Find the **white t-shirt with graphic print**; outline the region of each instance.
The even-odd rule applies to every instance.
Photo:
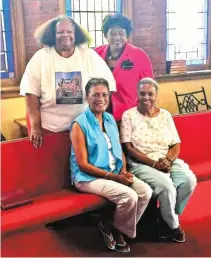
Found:
[[[41,113],[42,127],[51,131],[56,132],[68,130],[71,122],[73,120],[82,112],[84,111],[87,105],[85,93],[85,86],[89,79],[95,77],[99,78],[100,77],[108,80],[110,89],[112,91],[116,91],[116,83],[110,70],[103,59],[93,50],[84,45],[75,47],[75,52],[71,57],[67,58],[62,57],[56,52],[54,47],[51,48],[47,47],[41,49],[36,52],[29,62],[21,81],[20,88],[20,95],[25,95],[27,92],[38,96],[41,104]]]
[[[138,112],[137,107],[134,107],[124,112],[122,119],[121,128],[121,143],[131,142],[134,148],[139,151],[146,155],[150,158],[154,160],[158,160],[160,158],[165,157],[168,151],[169,147],[177,143],[180,143],[180,139],[177,132],[173,119],[171,115],[167,110],[160,108],[160,111],[158,115],[154,117],[147,117],[143,115]],[[128,161],[130,163],[133,161],[129,158]]]

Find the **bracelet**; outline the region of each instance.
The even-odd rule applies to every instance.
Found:
[[[108,175],[112,172],[107,172],[104,178],[107,179]]]
[[[153,165],[152,166],[153,169],[157,161],[154,161]]]

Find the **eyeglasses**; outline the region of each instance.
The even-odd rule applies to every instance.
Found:
[[[105,93],[94,93],[90,96],[93,98],[97,99],[101,98],[101,97],[105,99],[106,98],[108,98],[109,94]]]
[[[108,32],[109,32],[109,34],[113,36],[117,35],[117,34],[121,36],[125,36],[126,34],[126,30],[122,28],[110,28]]]
[[[145,97],[147,95],[150,97],[152,97],[156,95],[152,92],[148,92],[140,91],[139,94],[141,97]]]

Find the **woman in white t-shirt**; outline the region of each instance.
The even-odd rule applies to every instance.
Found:
[[[138,106],[126,111],[123,115],[121,127],[121,139],[127,156],[129,171],[139,178],[147,183],[152,187],[154,196],[157,197],[160,203],[161,219],[159,224],[161,229],[161,239],[169,238],[176,242],[185,242],[185,234],[179,223],[179,216],[183,211],[196,185],[196,178],[186,163],[182,160],[177,158],[180,150],[180,139],[171,115],[167,110],[157,107],[156,105],[158,94],[158,86],[157,82],[150,78],[143,78],[138,85]]]
[[[69,17],[65,16],[61,16],[46,22],[36,31],[35,36],[39,44],[45,47],[36,52],[29,62],[27,66],[20,85],[20,94],[25,96],[26,100],[28,126],[30,139],[35,147],[40,147],[43,142],[43,132],[58,132],[68,130],[70,124],[80,113],[84,111],[87,105],[85,97],[85,86],[91,77],[101,77],[109,80],[110,89],[115,92],[116,88],[115,81],[111,72],[102,58],[93,50],[88,48],[86,43],[90,40],[83,30]],[[65,87],[71,84],[77,77],[77,95],[73,87]]]

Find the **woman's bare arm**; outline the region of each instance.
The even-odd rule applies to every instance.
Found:
[[[171,171],[171,167],[173,163],[174,160],[178,157],[180,150],[180,143],[178,143],[176,144],[171,146],[168,151],[166,155],[167,156],[158,160],[160,161],[158,161],[161,167],[161,171],[162,170],[165,172],[169,173]]]
[[[137,161],[138,162],[145,164],[149,166],[153,166],[154,160],[153,160],[149,158],[144,154],[140,152],[135,149],[134,148],[131,142],[126,142],[128,143],[123,143],[123,146],[124,150],[127,155],[128,156],[133,159]]]
[[[132,182],[128,179],[123,175],[124,174],[118,175],[111,173],[108,174],[108,171],[104,171],[104,170],[92,165],[88,162],[88,155],[85,136],[81,128],[77,122],[76,121],[73,125],[72,130],[70,134],[72,145],[74,149],[75,154],[77,163],[81,171],[85,172],[91,175],[101,178],[105,178],[113,180],[124,184],[128,184]]]
[[[26,102],[27,113],[28,113],[30,121],[31,128],[30,135],[30,140],[36,148],[37,147],[41,147],[41,146],[43,142],[43,133],[41,123],[41,122],[40,103],[38,98],[36,95],[32,94],[26,94],[25,98]]]
[[[152,159],[148,157],[144,154],[136,150],[133,146],[131,142],[127,142],[129,143],[123,143],[123,147],[125,151],[126,154],[134,160],[136,161],[157,169],[157,170],[161,170],[161,164],[159,162]]]
[[[173,162],[178,156],[180,152],[180,143],[177,143],[173,145],[169,148],[167,155],[166,154],[167,159],[169,159]]]

